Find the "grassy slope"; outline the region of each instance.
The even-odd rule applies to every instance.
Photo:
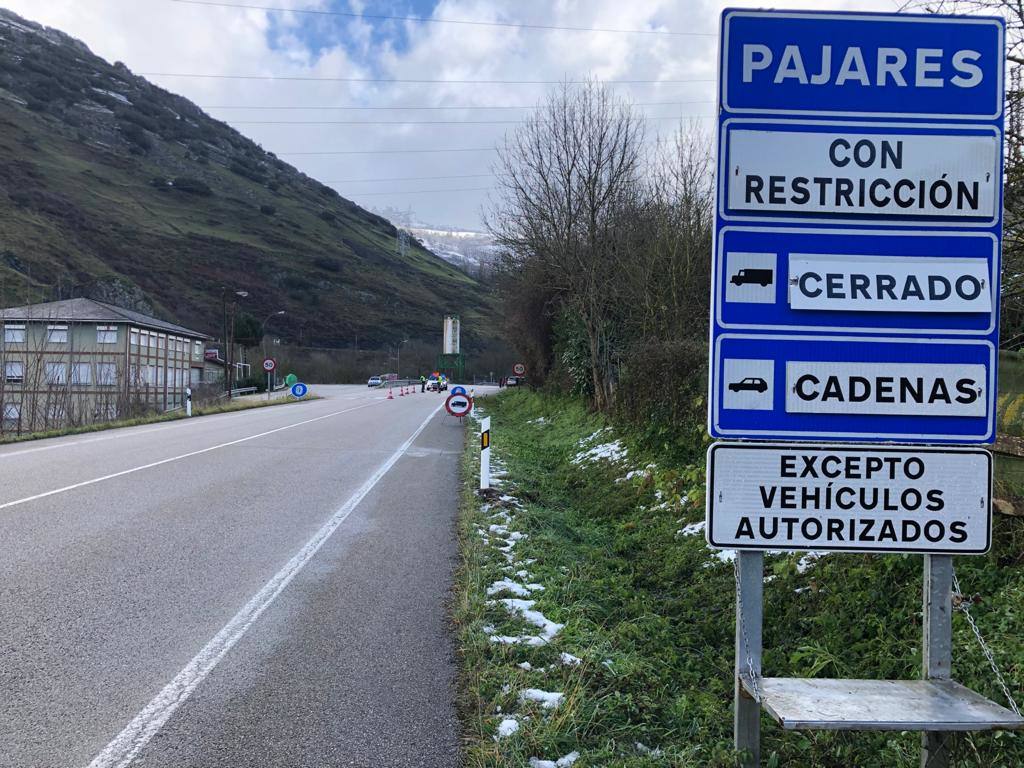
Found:
[[[493,333],[485,323],[490,299],[473,279],[414,244],[402,259],[397,255],[395,228],[268,154],[224,124],[210,118],[190,104],[72,45],[41,41],[38,36],[0,26],[0,303],[51,298],[58,284],[64,293],[93,292],[96,284],[123,285],[129,294],[138,290],[159,314],[213,332],[220,326],[220,285],[244,288],[253,295],[245,308],[256,314],[284,307],[289,313],[279,323],[296,337],[299,323],[305,321],[305,337],[323,345],[350,345],[358,334],[362,346],[395,341],[403,335],[437,338],[443,311],[461,311],[470,342]],[[152,182],[178,177],[198,178],[214,191],[208,198]],[[154,128],[144,132],[150,147],[143,152],[125,138],[125,128],[138,128],[137,119]],[[96,94],[97,86],[123,93],[132,106]],[[274,214],[261,212],[261,206],[273,206]],[[253,175],[238,173],[240,163]]]
[[[485,600],[485,586],[504,576],[504,559],[474,531],[491,523],[467,485],[462,518],[463,563],[456,612],[462,648],[463,702],[470,766],[522,766],[530,756],[553,759],[579,748],[581,766],[730,766],[734,588],[732,568],[715,560],[701,536],[679,536],[684,524],[703,519],[703,467],[658,467],[647,477],[616,483],[628,471],[660,459],[634,451],[621,466],[601,461],[583,470],[571,464],[581,438],[606,425],[576,402],[520,391],[487,400],[496,455],[508,465],[511,492],[527,504],[512,527],[530,536],[515,547],[519,558],[538,558],[529,571],[547,589],[534,595],[539,611],[566,627],[550,647],[531,649],[489,643],[482,626],[493,623],[499,632],[521,632],[522,624]],[[765,670],[767,675],[911,678],[919,675],[921,557],[838,555],[824,557],[800,575],[793,555],[768,558],[767,571],[775,577],[766,585]],[[997,516],[993,550],[988,556],[957,559],[957,570],[964,588],[980,596],[973,610],[1019,700],[1024,699],[1024,520]],[[824,768],[910,768],[918,764],[917,734],[784,733],[765,717],[763,732],[766,765]],[[956,745],[958,766],[1013,767],[1024,764],[1024,736],[1003,733],[962,736]],[[962,615],[954,619],[954,677],[1001,703],[1001,696]],[[516,702],[516,692],[529,685],[568,693],[567,703],[549,715]],[[514,737],[494,742],[499,709],[532,716]],[[545,673],[522,671],[516,663],[550,664],[562,650],[584,658],[581,668],[557,667]],[[464,468],[474,478],[477,443],[471,436]],[[658,758],[639,754],[635,742],[664,751]],[[529,423],[543,415],[548,424]]]

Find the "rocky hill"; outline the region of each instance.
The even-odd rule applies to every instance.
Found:
[[[241,309],[256,317],[283,308],[287,312],[274,327],[284,337],[322,346],[381,346],[405,338],[439,341],[443,312],[461,313],[467,348],[487,342],[491,327],[487,292],[471,277],[417,244],[400,250],[394,226],[305,175],[191,103],[132,74],[124,64],[104,62],[79,41],[0,9],[0,306],[81,295],[121,304],[215,334],[220,325],[223,289],[248,291]]]

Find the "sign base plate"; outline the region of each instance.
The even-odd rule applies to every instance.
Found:
[[[873,680],[851,679],[761,678],[758,683],[763,708],[784,728],[790,730],[882,730],[905,731],[972,731],[996,729],[1017,730],[1024,729],[1024,718],[952,680]],[[743,677],[743,686],[749,691],[749,682]]]

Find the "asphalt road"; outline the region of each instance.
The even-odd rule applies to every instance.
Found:
[[[454,534],[458,462],[464,429],[438,409],[444,397],[427,393],[390,400],[364,387],[319,387],[320,401],[17,445],[0,448],[0,767],[41,768],[136,766],[431,766],[458,766],[458,732],[453,702],[454,664],[446,607],[456,549]]]

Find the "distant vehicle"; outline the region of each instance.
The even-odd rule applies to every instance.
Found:
[[[426,387],[426,391],[435,391],[439,392],[448,390],[448,383],[446,378],[431,377],[427,380]]]
[[[739,286],[746,284],[757,284],[763,287],[770,285],[773,281],[773,270],[769,269],[742,269],[730,279],[734,285]]]
[[[506,387],[512,387],[519,386],[519,379],[513,376],[506,379]]]
[[[741,381],[728,384],[729,390],[734,392],[751,391],[762,393],[766,391],[768,387],[767,383],[764,379],[757,377],[747,377]]]
[[[369,377],[367,384],[368,387],[380,387],[384,384],[382,377],[378,375]]]

